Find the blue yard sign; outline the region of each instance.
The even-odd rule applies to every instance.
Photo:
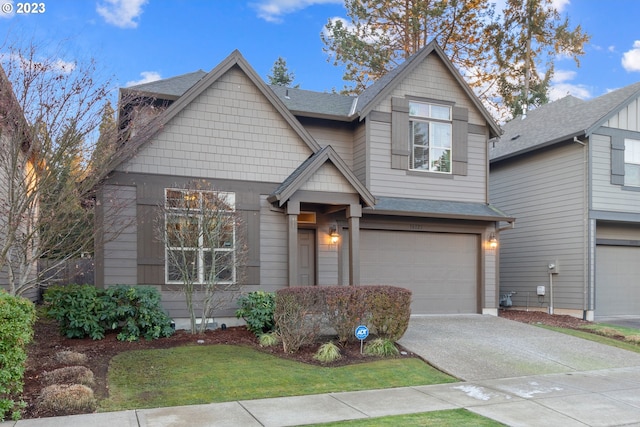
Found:
[[[363,340],[367,338],[369,334],[369,331],[366,325],[361,325],[356,328],[355,333],[356,338],[360,340]]]

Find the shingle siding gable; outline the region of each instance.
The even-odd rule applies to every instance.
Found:
[[[238,68],[234,66],[170,120],[149,144],[144,145],[139,153],[119,167],[124,171],[210,178],[281,182],[312,152],[309,148],[247,76]]]

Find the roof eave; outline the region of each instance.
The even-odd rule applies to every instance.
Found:
[[[494,158],[490,158],[490,163],[494,163],[509,159],[523,155],[549,147],[563,142],[567,142],[571,141],[575,137],[585,136],[589,136],[591,134],[587,131],[580,131],[560,137],[554,139],[543,143],[532,146],[516,151],[499,156]]]

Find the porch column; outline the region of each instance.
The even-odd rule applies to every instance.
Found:
[[[359,257],[360,250],[359,246],[360,242],[360,230],[359,221],[362,214],[362,206],[353,204],[347,208],[346,214],[348,219],[349,229],[349,285],[353,286],[360,284],[360,255]]]
[[[296,286],[298,278],[298,216],[300,212],[300,206],[299,202],[288,201],[286,210],[288,222],[288,286]]]

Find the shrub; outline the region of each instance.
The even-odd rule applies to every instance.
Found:
[[[110,299],[102,298],[101,292],[93,286],[72,284],[65,286],[53,286],[48,288],[43,295],[44,302],[47,306],[46,313],[57,321],[62,334],[69,338],[82,338],[88,336],[95,340],[104,338],[106,330],[113,329],[118,325],[115,316],[115,304]]]
[[[44,295],[44,300],[47,305],[47,314],[58,322],[62,334],[70,338],[83,338],[87,335],[93,339],[102,339],[107,331],[121,327],[121,332],[117,335],[118,340],[134,341],[142,337],[149,339],[170,336],[173,332],[170,320],[161,308],[160,295],[156,289],[148,287],[126,286],[121,285],[112,287],[105,290],[99,290],[89,285],[69,285],[67,286],[55,286],[48,288]]]
[[[276,301],[274,315],[275,324],[281,338],[284,351],[293,353],[303,346],[310,344],[315,341],[320,332],[322,315],[321,306],[320,295],[316,288],[312,287],[292,287],[276,291]]]
[[[20,418],[20,410],[25,406],[20,396],[23,390],[25,363],[27,357],[26,346],[31,340],[33,336],[33,326],[36,317],[34,305],[24,298],[12,296],[0,290],[0,422],[5,420],[7,416],[15,420]]]
[[[330,363],[335,361],[341,358],[340,349],[333,342],[329,342],[320,346],[320,347],[313,357],[314,359],[319,361],[322,363]]]
[[[240,307],[235,314],[237,318],[243,318],[247,324],[247,329],[258,336],[270,331],[274,328],[275,292],[255,291],[239,297],[237,301]]]
[[[86,386],[78,384],[72,385],[51,385],[44,388],[41,393],[37,403],[38,411],[46,415],[53,415],[57,416],[78,414],[94,412],[98,406],[92,389]]]
[[[106,297],[116,304],[116,319],[123,326],[116,339],[123,341],[135,341],[142,337],[148,340],[171,336],[174,331],[171,326],[171,320],[161,308],[161,294],[154,288],[148,287],[117,285],[105,290]]]
[[[334,286],[321,288],[324,295],[324,299],[329,326],[333,328],[337,335],[339,342],[345,343],[349,340],[355,340],[354,332],[356,327],[361,324],[367,323],[366,318],[366,302],[364,298],[361,298],[363,288],[350,286]]]
[[[280,339],[277,333],[275,332],[271,332],[269,333],[261,334],[259,337],[259,342],[260,346],[265,347],[271,347],[279,343]]]
[[[370,309],[370,316],[368,320],[376,334],[380,337],[395,341],[401,338],[408,328],[410,317],[411,291],[407,289],[389,286],[369,286],[365,288],[367,305]]]
[[[56,384],[60,385],[65,384],[69,385],[76,384],[80,384],[91,387],[95,384],[94,375],[92,371],[86,367],[82,366],[70,366],[57,369],[43,374],[43,380],[46,385],[52,385]]]
[[[392,340],[384,338],[378,338],[366,343],[363,351],[365,355],[385,357],[396,356],[400,353]]]

